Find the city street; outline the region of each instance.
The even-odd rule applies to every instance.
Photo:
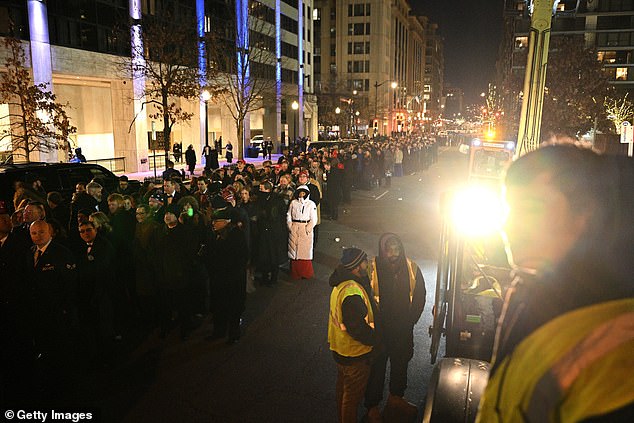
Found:
[[[340,258],[342,246],[362,247],[371,257],[377,253],[378,237],[384,232],[394,232],[403,238],[407,255],[416,261],[423,271],[427,288],[427,302],[423,316],[415,327],[415,354],[410,364],[407,400],[422,407],[430,373],[428,329],[434,295],[436,254],[438,239],[438,199],[441,192],[465,177],[466,158],[454,149],[441,147],[439,161],[426,172],[393,179],[391,187],[378,187],[371,191],[354,191],[352,205],[345,205],[338,222],[322,221],[314,264],[316,276],[313,280],[289,281],[287,273],[282,273],[280,282],[272,288],[260,287],[248,297],[243,322],[243,336],[238,344],[232,346],[204,340],[210,333],[210,324],[205,321],[186,342],[181,341],[176,330],[163,340],[156,333],[140,344],[130,355],[125,364],[111,371],[101,382],[88,386],[83,394],[96,401],[105,421],[150,422],[336,422],[335,387],[336,368],[327,344],[327,323],[329,294],[328,277]]]

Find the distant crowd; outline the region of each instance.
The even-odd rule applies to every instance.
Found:
[[[59,192],[46,192],[36,175],[16,184],[13,204],[0,204],[0,239],[1,327],[3,339],[12,341],[2,352],[2,399],[21,395],[44,396],[57,392],[62,380],[71,383],[78,370],[112,364],[117,345],[133,333],[149,334],[155,331],[163,338],[176,327],[182,340],[209,314],[213,317],[208,340],[223,339],[229,344],[237,342],[247,294],[260,286],[274,286],[281,268],[287,267],[293,280],[313,278],[313,250],[319,239],[319,225],[323,219],[338,220],[341,206],[351,202],[354,189],[369,190],[379,186],[390,186],[392,178],[425,170],[437,160],[437,143],[432,139],[404,137],[377,141],[361,140],[351,147],[314,150],[298,144],[291,150],[285,149],[276,162],[266,159],[260,169],[239,159],[236,164],[215,169],[207,168],[202,176],[185,181],[181,172],[169,164],[160,184],[153,180],[144,181],[138,191],[133,189],[126,176],[121,176],[116,191],[108,193],[98,179],[78,183],[71,199],[64,198]]]

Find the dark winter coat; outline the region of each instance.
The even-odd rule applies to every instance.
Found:
[[[248,259],[248,250],[246,238],[244,232],[231,223],[220,233],[211,233],[206,244],[206,262],[215,301],[223,302],[230,309],[236,312],[243,312],[246,298],[246,267]]]
[[[270,269],[286,262],[288,253],[287,249],[288,231],[287,233],[286,217],[287,207],[283,199],[275,193],[269,193],[261,192],[258,195],[257,208],[257,220],[258,236],[254,246],[257,267],[263,269]]]

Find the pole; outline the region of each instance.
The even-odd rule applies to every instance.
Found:
[[[208,132],[209,134],[208,127],[208,102],[207,100],[203,103],[205,103],[205,146],[207,147],[209,146],[208,141]]]
[[[378,85],[379,87],[378,81],[375,81],[374,88],[375,86],[375,111],[374,116],[375,116],[374,120],[376,123],[377,121],[377,130],[378,128]],[[373,123],[373,133],[374,131],[374,122]]]
[[[153,156],[154,176],[155,181],[157,177],[156,168],[156,134],[154,124],[155,126],[155,124],[152,120],[151,125],[151,135],[153,142],[152,144],[153,148]]]
[[[538,148],[540,141],[540,134],[546,73],[554,0],[535,0],[533,4],[533,11],[529,33],[529,47],[525,74],[522,105],[519,124],[517,144],[515,154],[515,158]]]

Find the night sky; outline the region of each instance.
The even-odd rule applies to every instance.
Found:
[[[445,73],[445,82],[464,89],[466,104],[477,101],[479,94],[487,90],[488,84],[495,78],[495,66],[498,49],[502,34],[502,22],[503,0],[410,0],[410,3],[416,12],[423,14],[439,25],[440,32],[444,39]]]

